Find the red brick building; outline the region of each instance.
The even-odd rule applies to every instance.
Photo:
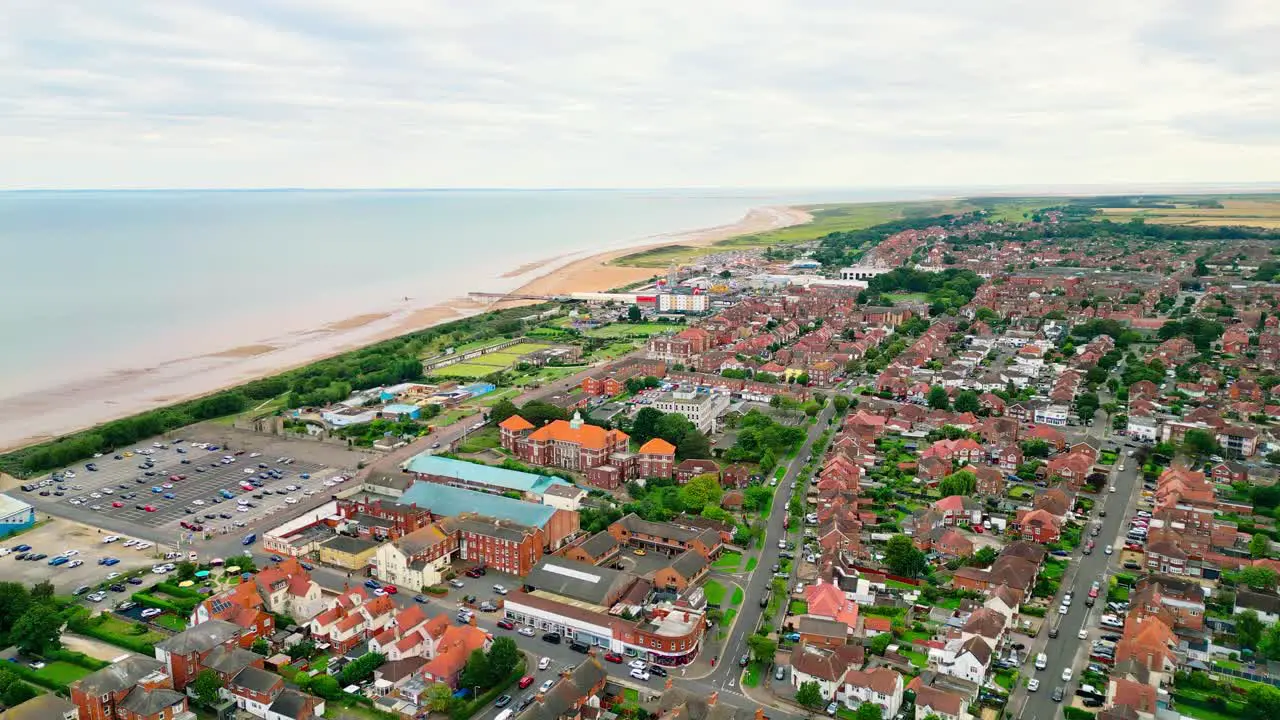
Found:
[[[410,504],[392,503],[364,498],[338,499],[339,514],[357,524],[353,527],[362,538],[373,540],[393,540],[426,527],[432,522],[430,510]]]
[[[195,720],[195,714],[188,709],[186,696],[174,689],[172,678],[166,673],[162,662],[152,658],[130,655],[70,684],[70,700],[77,708],[80,720]]]
[[[536,429],[520,416],[514,415],[499,424],[502,447],[513,453],[522,460],[539,465],[557,467],[573,471],[586,472],[592,468],[609,464],[610,454],[627,451],[629,437],[623,432],[586,424],[576,412],[571,421],[556,420]]]

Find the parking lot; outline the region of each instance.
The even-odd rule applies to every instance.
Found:
[[[16,559],[20,552],[11,552],[0,558],[0,574],[5,580],[29,585],[47,580],[52,581],[57,592],[67,594],[82,585],[94,585],[107,579],[109,573],[124,573],[141,568],[149,568],[156,564],[156,545],[141,551],[121,544],[131,536],[120,535],[122,540],[106,545],[101,541],[109,534],[81,524],[56,518],[48,523],[17,536],[4,540],[2,547],[11,550],[21,545],[29,545],[32,553],[42,553],[49,556],[43,560],[29,561]],[[84,563],[76,567],[69,567],[70,563],[55,567],[47,564],[53,557],[68,551],[76,551],[71,560]],[[117,558],[120,562],[111,566],[100,565],[99,560],[107,557]]]
[[[84,463],[73,469],[59,482],[31,492],[22,492],[18,495],[42,510],[120,532],[142,532],[148,539],[176,542],[183,533],[179,522],[200,523],[208,533],[220,533],[251,525],[284,509],[295,511],[327,499],[330,489],[323,484],[338,472],[304,460],[281,461],[281,456],[240,450],[232,462],[222,463],[228,451],[203,449],[188,443],[176,443],[167,448],[143,447],[93,459],[97,471],[89,471]],[[245,491],[239,484],[252,479],[260,479],[264,488]],[[280,474],[280,479],[260,476],[273,470]],[[232,500],[220,496],[221,489],[234,494]],[[237,503],[242,500],[254,504],[241,510]],[[152,451],[148,456],[136,451],[143,449]],[[299,490],[287,491],[289,485],[297,485]],[[154,466],[142,467],[149,459]]]

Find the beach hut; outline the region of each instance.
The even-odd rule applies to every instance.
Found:
[[[186,580],[179,583],[178,586],[180,588],[186,588],[194,586],[194,581],[190,580]]]

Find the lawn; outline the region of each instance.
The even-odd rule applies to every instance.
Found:
[[[151,619],[156,624],[165,628],[176,632],[180,632],[187,629],[187,622],[183,619],[171,614],[163,614]]]
[[[1056,582],[1060,581],[1065,574],[1067,567],[1066,561],[1061,561],[1050,559],[1045,562],[1042,576],[1048,580]]]
[[[935,603],[936,606],[941,608],[954,610],[959,608],[962,601],[960,598],[946,598]]]
[[[927,666],[927,656],[923,653],[914,650],[906,649],[899,647],[898,653],[908,658],[915,666],[922,669]]]
[[[149,629],[144,634],[136,634],[134,630],[136,623],[123,621],[112,615],[106,615],[107,619],[97,626],[99,631],[106,634],[119,636],[146,643],[156,643],[166,638],[163,634]]]
[[[452,377],[470,379],[476,379],[484,377],[495,372],[498,368],[487,365],[476,364],[469,362],[463,362],[430,371],[430,375],[438,377]]]
[[[501,446],[501,440],[499,430],[495,427],[488,427],[470,434],[466,438],[458,447],[459,453],[476,453]]]
[[[734,620],[738,612],[736,608],[729,608],[724,614],[717,633],[717,639],[722,640],[726,638]]]
[[[584,333],[588,337],[612,339],[617,338],[642,337],[648,337],[652,335],[670,332],[676,332],[685,329],[684,325],[669,323],[612,323],[612,324],[589,330]]]
[[[761,674],[761,663],[753,661],[748,665],[741,683],[747,687],[757,687]]]
[[[742,560],[741,554],[734,552],[725,552],[712,565],[713,569],[722,572],[737,572]]]
[[[706,599],[709,605],[719,606],[723,602],[726,592],[726,588],[721,584],[714,580],[709,580],[704,584],[703,588]]]
[[[808,609],[807,602],[799,600],[792,600],[789,605],[789,613],[793,615],[802,615],[807,614]]]
[[[1001,670],[997,672],[994,679],[996,683],[1007,691],[1011,691],[1016,680],[1014,671]]]
[[[930,640],[932,636],[930,633],[921,631],[908,631],[903,633],[902,638],[903,641],[912,643],[923,642]]]
[[[915,302],[928,303],[928,296],[923,293],[887,293],[880,296],[886,301],[894,303],[903,302]]]
[[[887,578],[885,582],[886,587],[902,590],[918,590],[917,586]]]
[[[1018,485],[1010,488],[1008,492],[1009,497],[1013,499],[1024,499],[1029,498],[1035,495],[1035,489],[1030,487]]]
[[[730,603],[731,605],[736,606],[741,605],[744,599],[745,594],[742,588],[735,586]]]
[[[47,663],[45,667],[33,673],[42,678],[56,683],[69,684],[84,677],[94,671],[63,661],[53,661]]]
[[[748,559],[745,571],[749,572],[753,571],[756,567],[758,561],[756,557],[752,557]]]

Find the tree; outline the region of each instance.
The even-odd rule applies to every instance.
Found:
[[[211,708],[217,705],[220,699],[220,691],[224,686],[217,672],[211,669],[203,669],[196,677],[192,684],[196,700],[207,708]]]
[[[518,408],[509,399],[503,399],[493,405],[490,410],[488,418],[492,422],[499,423],[519,413]]]
[[[1094,393],[1083,393],[1076,396],[1075,402],[1078,416],[1083,420],[1091,419],[1096,413],[1100,405],[1099,397]]]
[[[434,713],[447,713],[454,704],[453,691],[447,684],[441,683],[434,683],[427,690],[427,706],[430,711]]]
[[[31,604],[31,598],[25,586],[20,583],[12,582],[0,582],[0,632],[7,632]]]
[[[1280,624],[1274,624],[1265,629],[1257,647],[1258,653],[1267,660],[1280,660]]]
[[[756,634],[752,634],[747,638],[747,643],[753,657],[757,662],[766,663],[772,663],[777,650],[777,642],[766,636]]]
[[[1049,445],[1045,440],[1037,439],[1032,439],[1021,442],[1021,447],[1024,457],[1038,457],[1040,458],[1047,457],[1049,453]]]
[[[385,660],[385,654],[371,652],[363,655],[344,666],[339,675],[339,680],[342,686],[357,684],[373,676],[374,672]]]
[[[1246,698],[1242,716],[1246,720],[1268,720],[1280,716],[1280,692],[1271,686],[1259,683],[1249,683],[1250,687],[1246,694]]]
[[[801,684],[798,689],[795,696],[796,702],[803,706],[814,709],[822,707],[826,702],[821,693],[819,683],[815,681],[806,681]]]
[[[723,490],[719,483],[718,477],[714,472],[695,476],[679,489],[680,500],[686,507],[695,508],[701,508],[709,504],[718,505],[723,494]]]
[[[176,570],[176,574],[179,580],[190,580],[194,578],[197,568],[194,562],[184,561],[177,564]]]
[[[1255,532],[1252,537],[1249,546],[1251,557],[1256,559],[1269,557],[1270,551],[1270,540],[1263,532]]]
[[[894,638],[890,633],[883,632],[874,636],[868,643],[868,650],[873,654],[883,656],[887,649],[893,642]]]
[[[46,651],[61,648],[60,635],[62,619],[53,608],[46,604],[36,604],[29,607],[15,622],[10,633],[10,638],[23,651],[29,654],[43,655]]]
[[[48,580],[42,580],[32,586],[30,593],[31,600],[35,602],[46,602],[52,600],[55,592],[53,584]]]
[[[488,662],[491,680],[491,684],[498,685],[506,681],[518,665],[521,657],[519,649],[513,639],[505,636],[501,636],[494,639],[488,652]]]
[[[709,439],[702,432],[695,430],[686,434],[676,445],[676,454],[681,459],[706,459],[712,457],[711,445]]]
[[[1188,455],[1202,458],[1219,453],[1221,449],[1213,434],[1207,431],[1198,429],[1192,429],[1185,432],[1182,448]]]
[[[1264,630],[1264,624],[1254,610],[1246,610],[1234,616],[1237,643],[1243,648],[1253,650],[1257,649]]]
[[[638,305],[631,305],[628,309],[628,320],[632,323],[639,323],[642,319],[642,313]]]
[[[815,418],[822,408],[822,405],[815,401],[809,401],[803,405],[803,410],[806,416]]]
[[[683,415],[674,412],[662,415],[655,427],[655,435],[674,445],[678,445],[688,433],[697,432],[696,426],[687,418]]]
[[[955,495],[965,496],[972,495],[976,488],[976,476],[972,471],[962,470],[943,478],[939,485],[939,490],[944,498]]]
[[[833,399],[833,405],[836,412],[842,414],[850,407],[850,401],[848,397],[841,395],[836,395]]]
[[[912,578],[924,573],[927,568],[927,561],[923,552],[917,549],[909,537],[899,534],[890,538],[885,547],[885,563],[894,574],[905,577]]]
[[[711,504],[707,504],[700,512],[700,516],[703,518],[717,521],[732,525],[734,521],[733,515],[719,506]]]
[[[472,651],[461,674],[460,683],[462,688],[472,689],[490,687],[492,677],[488,660],[483,650],[477,649]]]
[[[774,494],[774,489],[763,485],[749,485],[744,492],[744,509],[755,511],[759,511],[768,506]]]
[[[854,713],[856,720],[883,720],[883,708],[875,703],[869,702],[863,702]]]
[[[642,444],[656,436],[658,423],[663,417],[663,413],[654,408],[646,406],[637,413],[632,423],[630,435],[638,443]]]
[[[930,408],[946,410],[950,408],[950,400],[945,389],[941,386],[932,386],[928,392],[927,401]]]
[[[335,677],[325,674],[321,674],[313,678],[310,688],[312,693],[326,700],[335,700],[342,697],[343,693],[338,681]]]
[[[1237,581],[1253,590],[1264,591],[1274,591],[1277,585],[1277,574],[1275,570],[1266,566],[1253,566],[1242,569],[1237,576]]]
[[[982,547],[969,558],[967,564],[976,567],[987,567],[994,563],[999,554],[993,546],[988,545]]]
[[[250,649],[253,652],[265,656],[270,654],[270,647],[265,638],[259,637],[252,642]]]
[[[954,404],[954,411],[961,412],[978,413],[982,407],[977,393],[970,391],[963,391],[957,394]]]

